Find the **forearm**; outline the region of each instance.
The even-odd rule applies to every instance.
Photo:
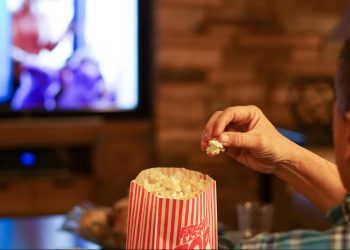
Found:
[[[342,184],[337,168],[334,164],[307,150],[293,143],[293,150],[291,150],[289,159],[276,169],[275,175],[277,176],[289,184],[295,189],[304,195],[320,209],[324,212],[328,211],[328,210],[341,202],[345,195],[346,191]]]

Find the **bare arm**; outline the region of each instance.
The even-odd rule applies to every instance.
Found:
[[[346,191],[341,181],[336,165],[305,149],[295,144],[291,147],[290,158],[290,162],[284,164],[284,166],[277,168],[274,174],[289,184],[298,191],[304,195],[322,211],[326,212],[331,208],[340,203],[344,197]]]

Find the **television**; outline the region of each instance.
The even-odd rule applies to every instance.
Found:
[[[0,1],[0,38],[0,117],[11,117],[24,116],[28,117],[57,116],[102,115],[108,117],[149,117],[151,113],[151,102],[152,42],[152,11],[151,0],[8,0]]]

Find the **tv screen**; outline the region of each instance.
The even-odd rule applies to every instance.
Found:
[[[131,113],[145,109],[147,96],[150,92],[146,88],[148,83],[146,66],[150,64],[146,56],[141,54],[148,39],[143,36],[147,26],[145,10],[140,7],[142,0],[6,0],[0,2],[0,36],[6,39],[0,39],[0,114],[56,114]]]

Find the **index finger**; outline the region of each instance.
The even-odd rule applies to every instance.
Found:
[[[248,124],[249,126],[248,130],[250,130],[254,121],[254,119],[260,110],[257,107],[253,106],[234,106],[236,107],[231,107],[224,110],[216,120],[214,124],[213,125],[213,137],[217,137],[224,132],[227,126],[231,123],[233,123]]]
[[[216,111],[209,119],[207,123],[203,132],[203,134],[201,140],[201,147],[204,151],[207,146],[207,141],[214,137],[212,137],[213,130],[213,126],[216,121],[217,118],[221,115],[222,111]]]

